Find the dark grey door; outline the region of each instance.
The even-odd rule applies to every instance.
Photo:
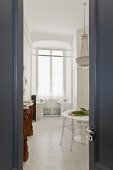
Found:
[[[90,120],[90,127],[93,127],[96,134],[96,136],[93,142],[90,142],[90,170],[113,170],[113,0],[90,0],[90,113],[91,111]]]
[[[22,0],[0,0],[0,170],[22,170],[22,144],[23,140],[22,135],[22,121],[23,117],[22,110],[22,94],[23,90],[22,85],[23,77],[22,79],[23,63],[23,35],[22,37],[23,31],[23,21],[22,10],[23,12],[22,5]]]

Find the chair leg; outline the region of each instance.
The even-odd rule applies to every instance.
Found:
[[[62,130],[61,137],[60,145],[62,145],[63,135],[64,137],[64,131],[66,118],[63,118],[62,126]]]
[[[74,127],[74,121],[72,119],[72,133],[71,142],[71,146],[70,151],[72,151],[73,144],[74,138],[74,134],[75,130]]]
[[[81,132],[82,130],[81,135],[81,143],[84,144],[85,144],[85,127],[84,123],[82,123]]]

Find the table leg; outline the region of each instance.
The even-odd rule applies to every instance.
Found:
[[[85,126],[83,122],[81,126],[82,131],[81,136],[81,143],[84,144],[85,144]]]
[[[64,131],[66,118],[62,118],[62,129],[61,138],[60,145],[62,145],[63,135],[64,137]]]

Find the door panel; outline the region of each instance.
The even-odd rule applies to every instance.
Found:
[[[22,0],[0,0],[0,170],[11,170],[13,169],[18,170],[22,170],[22,83],[23,79],[22,76],[22,72],[23,68],[22,59],[23,58],[22,53],[23,40],[22,37],[23,32],[22,27],[23,23],[20,16],[22,16]],[[18,24],[18,18],[20,22],[19,26]]]
[[[90,143],[90,170],[113,170],[113,165],[112,161],[113,153],[113,131],[112,133],[113,125],[113,89],[112,91],[113,85],[113,80],[112,76],[113,68],[113,19],[113,1],[111,0],[90,0],[90,113],[91,111],[90,120],[90,126],[94,128],[96,133],[96,137],[94,141],[95,142]]]
[[[0,163],[0,169],[6,170],[11,169],[12,169],[13,161],[13,137],[12,139],[13,133],[13,35],[12,37],[13,31],[13,22],[12,3],[11,1],[5,0],[5,2],[4,4],[4,0],[1,0],[0,3],[0,35],[1,39],[0,46],[0,86],[1,90],[0,95],[0,108],[1,112],[0,121]],[[7,7],[6,5],[7,3]]]

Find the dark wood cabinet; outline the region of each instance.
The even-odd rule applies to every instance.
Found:
[[[23,112],[23,160],[24,162],[28,160],[29,157],[28,146],[27,142],[28,138],[27,140],[29,125],[29,120],[28,113],[29,109],[26,108],[26,110],[24,107]]]
[[[23,161],[26,162],[28,160],[29,156],[29,152],[28,145],[27,140],[28,142],[28,136],[29,136],[33,135],[33,131],[32,120],[33,110],[33,106],[31,105],[28,107],[24,107],[23,110]]]
[[[33,106],[29,106],[28,115],[29,118],[28,121],[29,119],[28,124],[28,136],[32,136],[33,134],[33,128],[32,124],[33,110]]]

